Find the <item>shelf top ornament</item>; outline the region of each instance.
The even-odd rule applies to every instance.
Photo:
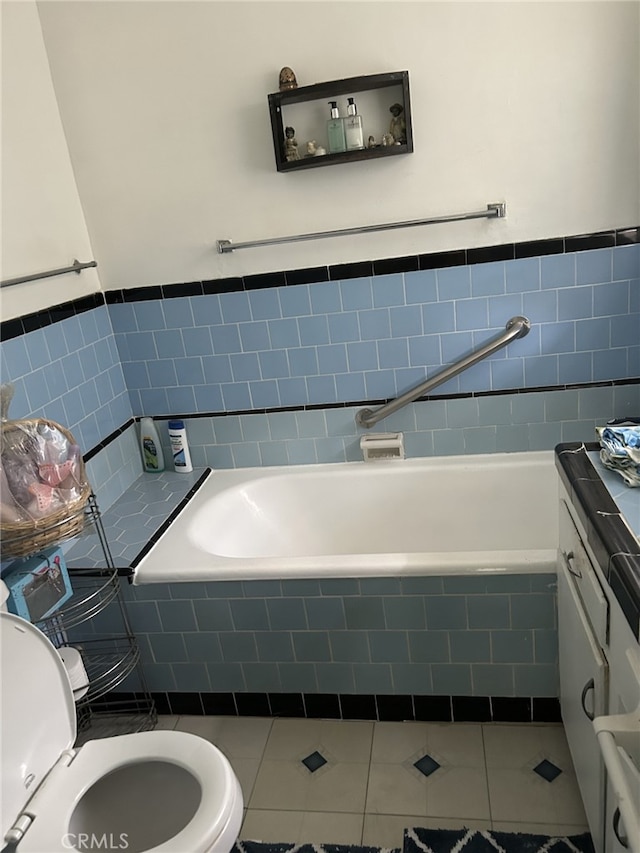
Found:
[[[296,89],[298,85],[295,73],[290,67],[286,66],[280,70],[279,77],[279,91],[286,91]]]

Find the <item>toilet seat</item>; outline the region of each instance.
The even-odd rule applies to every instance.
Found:
[[[76,719],[72,688],[60,655],[47,638],[34,625],[10,613],[0,612],[3,691],[0,696],[3,736],[0,812],[1,837],[16,844],[16,853],[60,853],[76,848],[73,836],[83,832],[114,835],[116,839],[92,846],[118,850],[118,837],[125,827],[133,842],[120,847],[141,853],[208,853],[212,850],[230,851],[239,833],[243,810],[242,793],[230,763],[217,747],[194,734],[167,730],[143,732],[90,741],[77,750],[72,748],[76,735]],[[84,843],[78,849],[90,849]]]
[[[165,762],[183,768],[193,776],[201,788],[201,796],[194,815],[182,830],[160,844],[150,848],[148,853],[183,853],[187,851],[207,850],[226,833],[229,837],[229,850],[237,836],[240,827],[231,823],[240,794],[239,785],[227,760],[213,744],[189,733],[172,731],[154,731],[90,741],[80,748],[68,767],[65,761],[56,765],[24,810],[35,818],[17,847],[17,853],[62,853],[72,848],[69,839],[71,817],[77,804],[94,783],[122,767],[147,760]],[[116,816],[114,820],[115,845],[119,834]],[[233,790],[234,796],[223,796]]]

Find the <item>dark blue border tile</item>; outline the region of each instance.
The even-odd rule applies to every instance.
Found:
[[[285,286],[287,284],[284,271],[281,271],[250,275],[242,277],[245,290],[251,290]]]
[[[413,271],[417,271],[419,268],[418,256],[406,256],[404,257],[382,259],[373,261],[373,267],[374,275],[381,275],[394,274]]]
[[[613,247],[616,245],[616,235],[614,231],[600,232],[592,234],[574,236],[565,238],[565,252],[574,252]]]
[[[374,695],[340,694],[340,703],[342,715],[342,719],[349,720],[377,720],[376,700]]]
[[[422,254],[418,256],[419,266],[419,270],[426,270],[450,267],[464,265],[467,263],[467,255],[466,250],[458,250],[428,254]]]
[[[167,695],[171,714],[178,715],[204,715],[204,711],[200,693],[196,692],[169,692]]]
[[[431,696],[428,695],[424,696],[414,696],[414,703],[415,721],[451,722],[453,718],[452,714],[451,697],[447,696],[435,695]]]
[[[302,693],[269,693],[268,698],[272,717],[278,717],[305,718],[305,708]]]
[[[124,302],[129,303],[135,302],[156,300],[166,298],[165,293],[165,286],[158,285],[152,286],[138,287],[122,290]]]
[[[616,245],[618,246],[639,243],[640,241],[640,226],[622,229],[616,231]]]
[[[359,262],[329,266],[329,277],[331,281],[365,277],[369,277],[373,275],[373,261],[363,261]]]
[[[551,239],[531,241],[515,244],[515,255],[516,259],[555,254],[560,254],[564,252],[564,238],[554,238]]]
[[[208,295],[240,291],[244,289],[243,279],[240,277],[232,277],[228,278],[218,279],[203,281],[202,284],[203,295]]]
[[[205,715],[237,716],[237,711],[234,694],[232,693],[208,693],[204,692],[200,694],[203,708]]]
[[[413,721],[415,718],[412,695],[376,695],[377,715],[378,721]]]
[[[467,250],[467,264],[489,263],[499,261],[511,260],[515,258],[515,248],[514,244],[504,244],[495,246],[471,248]]]
[[[490,722],[492,718],[491,713],[491,702],[489,697],[463,696],[454,696],[452,699],[452,713],[454,722]]]
[[[493,722],[531,722],[532,718],[532,703],[530,698],[526,697],[491,697],[491,716]]]
[[[341,719],[341,711],[339,698],[337,694],[318,694],[304,693],[304,699],[305,709],[307,718],[323,719]]]
[[[235,696],[236,705],[239,716],[254,716],[271,717],[271,710],[267,693],[236,693]]]

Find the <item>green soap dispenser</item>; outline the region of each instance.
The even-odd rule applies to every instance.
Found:
[[[331,111],[331,116],[327,123],[328,147],[329,153],[340,153],[346,151],[346,143],[344,125],[343,119],[339,117],[339,113],[336,101],[330,101]]]

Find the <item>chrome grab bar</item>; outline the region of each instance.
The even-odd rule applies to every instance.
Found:
[[[359,410],[356,415],[356,422],[358,426],[369,428],[384,418],[417,399],[436,387],[504,347],[516,338],[521,338],[527,335],[531,327],[530,321],[526,317],[517,316],[510,319],[506,325],[506,330],[494,339],[428,379],[377,409],[371,409],[367,408]]]
[[[467,220],[506,218],[506,202],[488,204],[486,210],[466,213],[445,215],[423,219],[348,228],[329,231],[308,233],[299,235],[271,238],[235,243],[227,239],[217,240],[217,253],[224,254],[243,249],[325,238],[354,235],[375,232],[393,230],[402,228]]]
[[[97,267],[97,261],[84,262],[84,263],[74,259],[73,264],[67,267],[54,269],[39,273],[3,280],[0,283],[0,287],[6,287],[50,277],[56,276],[72,272],[79,274],[82,270]]]

